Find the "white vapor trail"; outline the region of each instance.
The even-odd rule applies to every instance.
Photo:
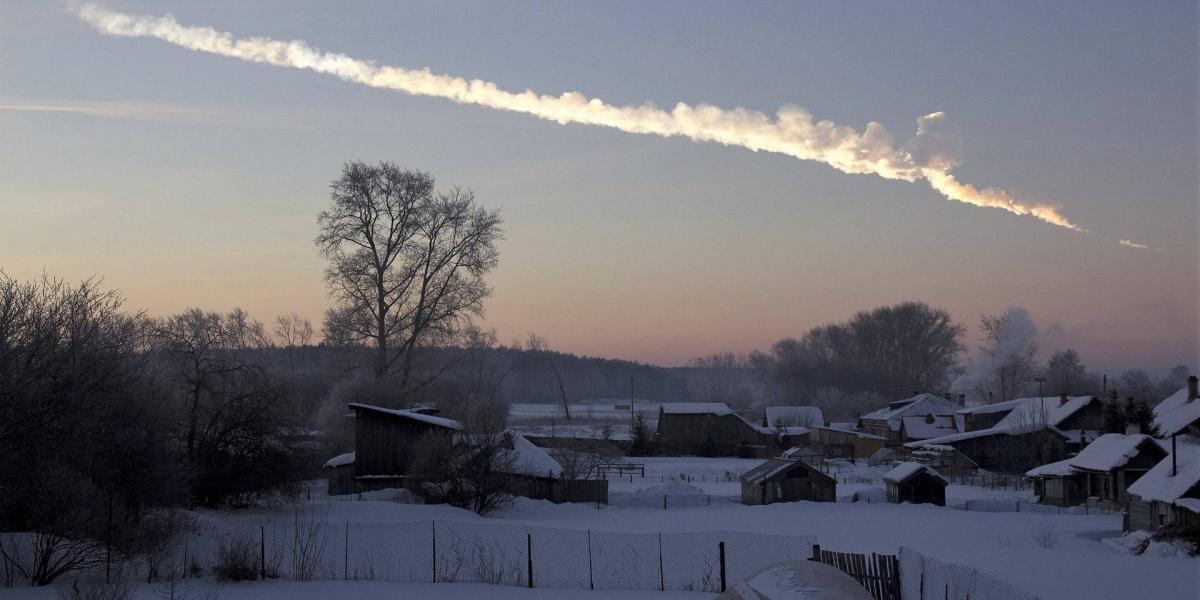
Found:
[[[1019,199],[1001,188],[978,188],[958,180],[950,171],[962,161],[957,137],[945,131],[944,114],[939,111],[919,118],[916,135],[900,146],[880,123],[870,122],[862,132],[824,120],[817,122],[807,110],[793,105],[782,106],[774,116],[742,108],[726,109],[704,104],[693,106],[679,102],[669,111],[647,103],[639,106],[617,106],[570,91],[557,96],[540,95],[528,90],[517,94],[498,88],[495,83],[436,74],[427,69],[416,70],[382,65],[336,53],[323,52],[300,40],[282,41],[258,37],[238,38],[212,28],[180,25],[172,16],[140,16],[115,12],[91,3],[80,8],[78,16],[104,35],[155,38],[192,50],[270,65],[310,70],[371,87],[389,89],[414,95],[438,97],[457,102],[522,113],[563,124],[576,123],[609,127],[632,133],[684,137],[788,155],[799,159],[818,161],[850,174],[875,174],[887,179],[915,182],[923,180],[948,199],[975,206],[1001,209],[1019,215],[1028,215],[1057,226],[1076,231],[1086,231],[1061,214],[1055,205]]]

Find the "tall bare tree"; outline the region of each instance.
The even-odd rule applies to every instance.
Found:
[[[403,393],[424,383],[414,380],[415,353],[424,345],[452,342],[482,312],[484,299],[491,293],[483,278],[498,264],[497,242],[502,236],[499,212],[478,206],[472,192],[458,188],[436,193],[434,177],[425,172],[402,169],[391,163],[370,164],[355,161],[344,165],[341,176],[331,184],[330,207],[318,215],[320,231],[315,243],[329,264],[324,276],[337,306],[326,313],[325,337],[336,343],[373,345],[373,372],[378,379],[398,370],[398,389]]]

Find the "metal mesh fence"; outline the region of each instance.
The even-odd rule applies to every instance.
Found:
[[[1018,589],[989,575],[972,568],[940,561],[927,557],[912,549],[901,546],[899,556],[901,591],[902,600],[1039,600],[1037,596]]]
[[[268,522],[252,533],[235,534],[243,541],[252,541],[255,566],[264,576],[298,580],[349,579],[405,582],[467,582],[550,588],[721,591],[722,574],[730,584],[773,562],[808,559],[818,538],[807,535],[779,535],[721,531],[686,533],[625,533],[468,522],[434,521],[387,524],[338,523],[300,518]]]

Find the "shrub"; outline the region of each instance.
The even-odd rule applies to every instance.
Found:
[[[76,580],[71,582],[70,586],[58,590],[58,600],[128,600],[133,596],[128,583],[122,580],[111,583],[106,583],[95,581],[80,581]]]
[[[259,572],[259,563],[258,548],[251,536],[244,535],[235,535],[222,540],[218,546],[216,562],[214,566],[214,573],[218,581],[223,582],[248,581],[257,579]]]

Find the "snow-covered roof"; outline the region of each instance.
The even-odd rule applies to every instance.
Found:
[[[798,459],[788,458],[771,458],[741,475],[739,480],[750,483],[758,483],[771,478],[798,465],[809,470],[816,475],[820,473],[816,470]],[[819,475],[826,477],[823,473]]]
[[[816,425],[821,426],[825,424],[824,418],[821,408],[814,406],[767,406],[764,412],[767,425],[772,426],[781,423],[791,426],[801,426]]]
[[[828,427],[812,427],[811,429],[832,431],[837,433],[846,434],[850,434],[862,439],[868,439],[883,440],[886,438],[879,436],[858,431]]]
[[[697,403],[665,403],[661,405],[661,409],[664,414],[709,414],[720,416],[733,414],[732,410],[726,403]]]
[[[433,425],[447,428],[455,430],[462,430],[461,424],[456,420],[400,409],[391,409],[372,405],[356,403],[350,403],[348,406],[352,409],[359,409],[382,413],[423,422]]]
[[[914,462],[903,462],[898,464],[893,468],[883,475],[883,480],[896,483],[902,483],[924,471],[948,483],[948,481],[938,472],[927,465]]]
[[[908,438],[920,440],[933,438],[958,432],[955,421],[952,415],[931,415],[917,416],[901,416],[902,429]]]
[[[1159,429],[1160,433],[1167,436],[1179,433],[1200,419],[1200,399],[1188,399],[1188,389],[1185,387],[1169,397],[1154,407],[1154,420]]]
[[[1200,499],[1194,498],[1180,498],[1173,502],[1174,505],[1196,513],[1200,513]]]
[[[798,458],[806,456],[816,456],[823,457],[824,454],[808,446],[796,446],[784,451],[781,456],[784,458]]]
[[[1177,438],[1175,447],[1177,454],[1175,461],[1178,470],[1176,474],[1172,475],[1174,469],[1172,456],[1168,455],[1129,487],[1128,492],[1147,500],[1153,500],[1167,502],[1174,502],[1185,496],[1189,490],[1200,484],[1200,443],[1196,443],[1185,437]]]
[[[1026,476],[1031,477],[1056,476],[1069,476],[1077,473],[1071,469],[1071,458],[1062,460],[1037,467],[1026,472]]]
[[[328,460],[324,463],[324,467],[332,468],[352,464],[355,462],[355,452],[350,452],[338,455]]]
[[[1075,441],[1081,434],[1074,432],[1068,433],[1058,429],[1058,425],[1097,399],[1092,396],[1069,397],[1065,403],[1058,397],[1030,398],[1022,398],[984,406],[958,410],[955,417],[973,414],[992,414],[1002,412],[1008,412],[993,427],[951,434],[907,443],[907,447],[914,448],[945,444],[996,435],[1015,435],[1047,429],[1070,441]]]
[[[855,430],[857,426],[857,422],[832,422],[827,426],[832,429],[851,431]]]
[[[1071,465],[1076,468],[1098,471],[1109,471],[1122,467],[1131,459],[1136,457],[1145,444],[1158,445],[1158,441],[1148,435],[1140,434],[1120,434],[1112,433],[1100,436],[1083,449],[1078,455],[1071,460]]]
[[[510,431],[506,433],[511,434],[513,448],[512,455],[515,474],[555,478],[560,477],[562,470],[561,465],[543,449],[535,445],[519,433]]]
[[[886,407],[868,413],[862,416],[861,420],[877,420],[888,421],[889,425],[893,431],[899,431],[901,423],[900,418],[906,416],[933,414],[950,414],[961,408],[957,403],[932,394],[920,394],[904,400],[892,402]]]

